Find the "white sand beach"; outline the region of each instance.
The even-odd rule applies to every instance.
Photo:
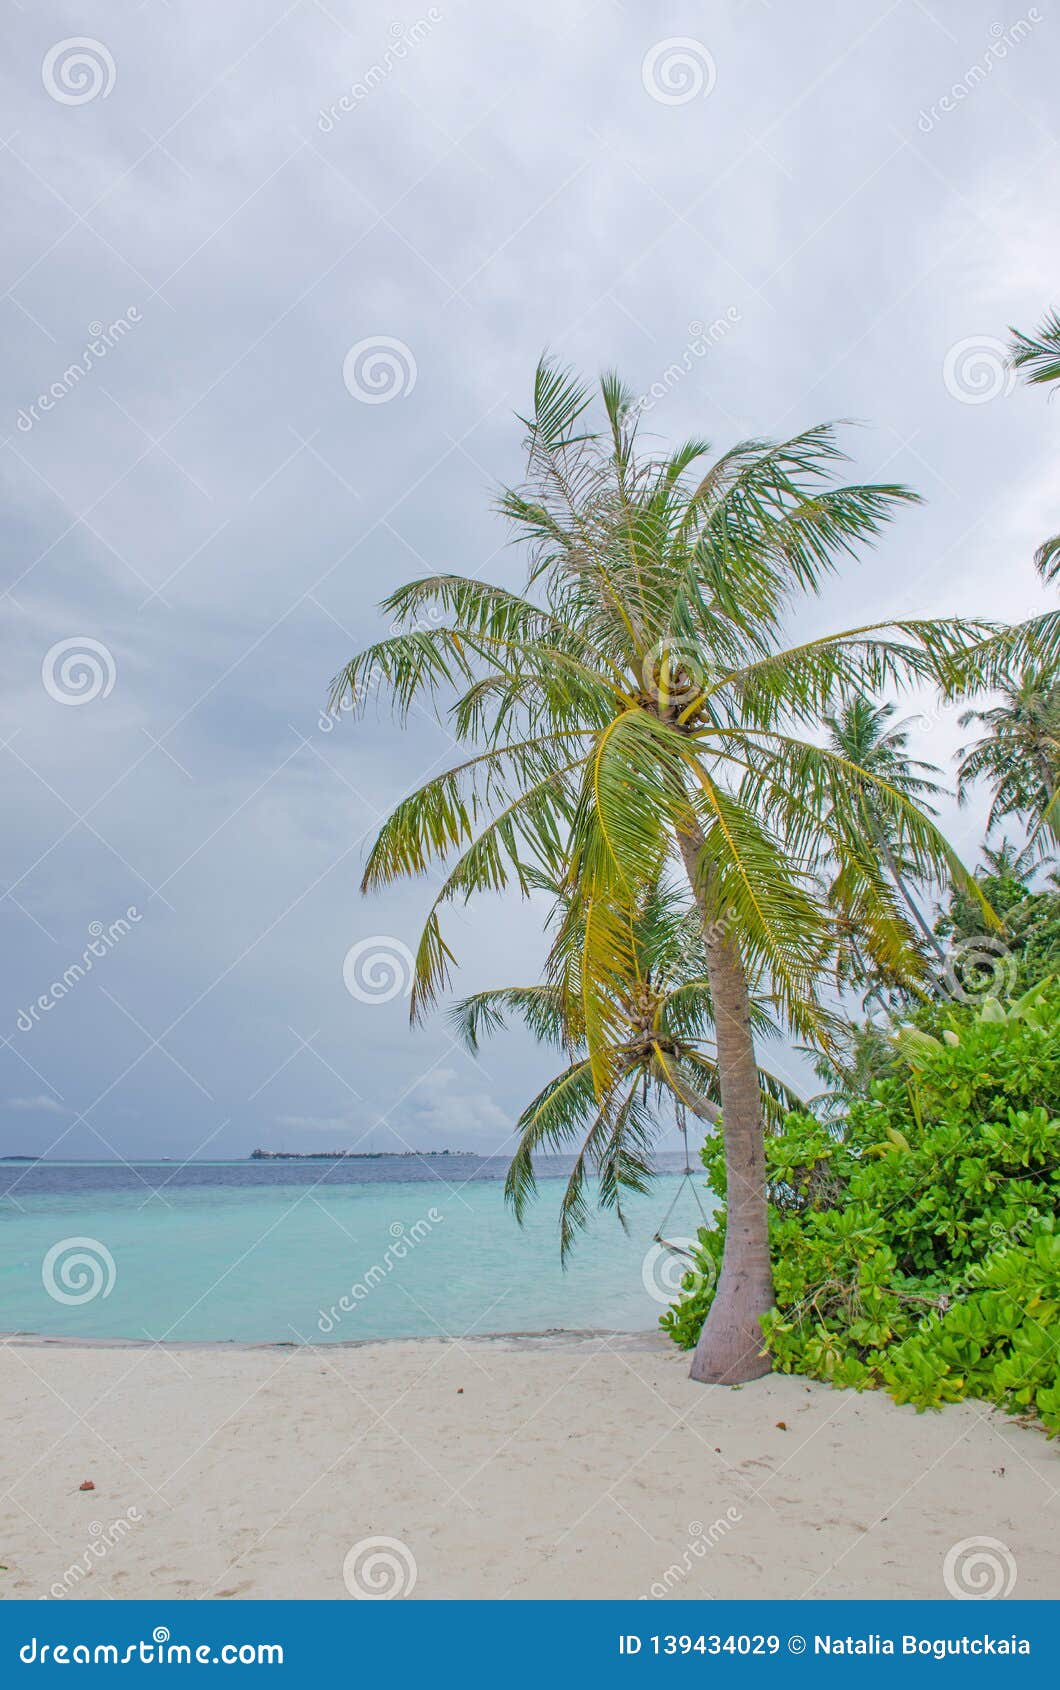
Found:
[[[398,1578],[414,1598],[945,1597],[945,1556],[968,1539],[990,1537],[1004,1547],[1008,1595],[1053,1596],[1060,1448],[978,1403],[923,1416],[885,1400],[775,1376],[735,1390],[695,1386],[686,1377],[686,1358],[659,1338],[570,1338],[546,1340],[419,1341],[327,1348],[170,1348],[11,1341],[0,1347],[4,1492],[0,1513],[0,1557],[5,1597],[349,1598],[342,1571],[350,1548],[376,1536],[397,1540]]]

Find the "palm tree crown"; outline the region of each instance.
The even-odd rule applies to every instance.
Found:
[[[433,860],[457,854],[427,919],[417,958],[413,1014],[434,1002],[454,961],[439,924],[445,903],[514,884],[526,893],[530,866],[581,891],[585,908],[571,907],[595,963],[583,982],[588,1041],[606,1030],[607,972],[627,959],[613,916],[654,881],[680,830],[702,834],[709,859],[713,915],[739,931],[747,960],[768,979],[778,1011],[807,1034],[817,1025],[811,986],[829,939],[829,913],[811,884],[814,865],[838,852],[866,901],[871,942],[896,963],[917,967],[861,822],[866,790],[920,867],[961,868],[929,818],[886,777],[797,735],[843,694],[936,677],[942,665],[980,632],[970,625],[916,622],[863,627],[780,651],[776,631],[792,590],[815,590],[837,557],[874,538],[896,508],[914,497],[899,486],[829,486],[842,455],[830,426],[817,427],[780,444],[745,441],[703,469],[707,443],[693,439],[665,458],[637,460],[631,396],[611,377],[601,383],[607,434],[591,431],[585,417],[591,396],[563,372],[541,365],[528,429],[529,483],[502,495],[501,508],[532,552],[530,591],[524,596],[467,576],[438,575],[403,586],[384,603],[398,623],[417,623],[354,657],[333,684],[332,705],[383,695],[403,718],[419,697],[454,692],[447,719],[457,740],[478,744],[474,754],[403,801],[381,829],[368,860],[365,889],[426,871]]]
[[[974,782],[982,777],[994,788],[988,826],[992,828],[1004,816],[1018,816],[1028,821],[1040,839],[1060,837],[1060,683],[1053,673],[1032,664],[1000,686],[1000,702],[985,710],[970,709],[959,718],[963,727],[979,723],[986,731],[961,753],[958,775],[958,795],[964,803]]]

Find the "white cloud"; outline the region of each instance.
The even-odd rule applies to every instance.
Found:
[[[451,1068],[435,1068],[419,1082],[409,1101],[409,1111],[413,1125],[434,1143],[452,1149],[471,1148],[498,1152],[508,1144],[514,1121],[485,1090],[470,1091],[461,1088],[459,1075]]]
[[[13,1097],[6,1100],[5,1107],[12,1110],[22,1112],[36,1112],[62,1114],[67,1112],[54,1097],[43,1093],[27,1097]]]

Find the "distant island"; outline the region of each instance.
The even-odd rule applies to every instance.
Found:
[[[478,1153],[446,1149],[439,1150],[375,1151],[353,1151],[347,1150],[299,1152],[259,1149],[252,1151],[249,1160],[322,1160],[414,1158],[429,1157],[447,1157],[451,1155],[473,1155]]]

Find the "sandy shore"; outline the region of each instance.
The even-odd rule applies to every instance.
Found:
[[[1005,1549],[988,1551],[1013,1596],[1054,1597],[1060,1447],[975,1403],[920,1416],[877,1395],[859,1396],[776,1376],[735,1391],[692,1385],[684,1358],[660,1339],[571,1338],[560,1341],[424,1341],[310,1349],[95,1347],[15,1341],[0,1346],[4,1494],[0,1503],[0,1591],[6,1596],[348,1598],[342,1570],[350,1549],[374,1536],[397,1540],[376,1563],[350,1560],[349,1578],[415,1579],[413,1597],[945,1597],[945,1556],[968,1538],[995,1538]]]

